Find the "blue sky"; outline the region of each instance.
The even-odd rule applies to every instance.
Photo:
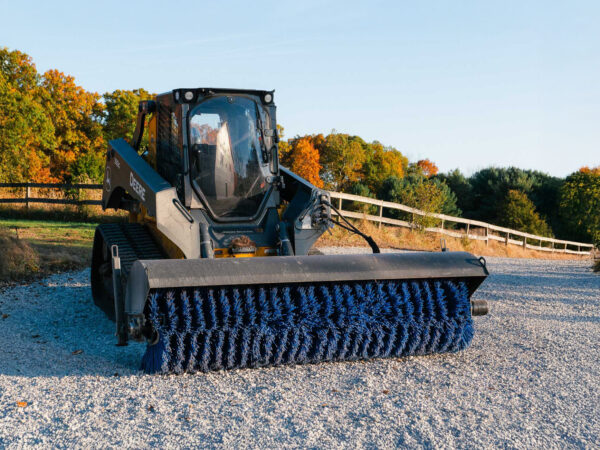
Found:
[[[275,89],[279,122],[285,127],[286,136],[335,130],[392,145],[412,159],[431,158],[444,171],[457,167],[468,173],[490,165],[535,168],[561,177],[585,165],[600,165],[600,1],[390,1],[202,2],[153,1],[55,2],[23,2],[0,0],[0,45],[30,53],[41,72],[53,67],[75,76],[78,83],[88,90],[100,92],[141,87],[159,93],[178,87],[225,87]]]

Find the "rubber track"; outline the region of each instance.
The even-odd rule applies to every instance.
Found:
[[[98,227],[105,241],[109,248],[113,245],[117,245],[121,262],[122,271],[125,281],[128,277],[131,266],[136,260],[159,259],[165,259],[164,255],[152,236],[146,228],[140,224],[136,223],[115,223],[111,224],[102,224]]]

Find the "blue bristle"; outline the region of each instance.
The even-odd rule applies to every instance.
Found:
[[[258,316],[258,322],[260,327],[266,326],[270,318],[269,315],[269,307],[267,299],[267,294],[265,288],[260,288],[258,292],[258,303],[259,307]]]
[[[174,363],[173,370],[176,373],[181,373],[184,371],[186,359],[188,359],[187,343],[188,337],[191,332],[191,315],[189,301],[186,291],[185,290],[181,292],[180,301],[180,311],[183,325],[182,329],[175,333],[176,343],[176,355]]]
[[[288,340],[289,330],[284,328],[281,334],[277,336],[277,346],[276,351],[274,357],[274,365],[280,365],[284,363],[283,358],[285,351],[287,347]]]
[[[382,350],[382,357],[390,357],[393,353],[394,349],[394,345],[396,344],[397,329],[393,327],[384,331],[384,346]]]
[[[246,367],[248,364],[250,355],[251,343],[251,328],[242,328],[241,342],[239,343],[240,347],[240,360],[239,367]]]
[[[404,314],[403,314],[407,323],[413,319],[414,313],[414,309],[411,302],[411,296],[409,288],[409,283],[401,283],[401,295],[399,292],[398,294],[400,298],[400,294],[403,299],[398,299],[400,302]]]
[[[273,358],[273,350],[275,342],[275,335],[269,332],[265,332],[265,336],[263,344],[264,346],[264,354],[261,362],[261,366],[266,366],[272,364]]]
[[[281,322],[283,317],[283,309],[282,300],[278,289],[274,287],[270,289],[270,301],[273,314],[271,320],[277,324]]]
[[[329,342],[328,336],[329,326],[328,324],[326,327],[318,330],[316,330],[317,334],[316,339],[316,344],[314,354],[314,359],[319,361],[328,359],[325,355],[326,348]]]
[[[236,367],[237,332],[233,330],[228,333],[227,355],[226,364],[226,369],[232,369]]]
[[[301,329],[300,344],[296,357],[299,363],[305,363],[309,362],[309,351],[312,343],[312,339],[310,334],[307,328],[303,326]]]
[[[218,329],[214,334],[212,347],[214,347],[212,364],[211,365],[214,370],[219,370],[224,368],[223,359],[223,353],[225,341],[225,332]]]
[[[331,361],[335,359],[337,355],[338,347],[340,338],[340,334],[336,328],[330,325],[330,329],[328,334],[327,351],[326,360]]]
[[[261,347],[260,349],[262,333],[259,331],[261,330],[257,330],[253,333],[250,348],[251,346],[251,356],[250,358],[252,367],[256,367],[261,358]]]
[[[463,282],[440,281],[372,282],[318,283],[311,285],[184,289],[155,290],[149,295],[146,313],[147,320],[159,334],[158,343],[148,346],[142,361],[142,369],[149,373],[190,372],[276,365],[403,356],[458,351],[467,347],[473,336],[467,285]]]
[[[290,340],[290,344],[284,357],[284,363],[290,364],[295,362],[296,360],[295,358],[299,350],[301,343],[301,331],[299,327],[295,327],[290,330],[292,335]]]
[[[199,363],[199,370],[206,372],[210,370],[210,362],[212,353],[211,350],[211,344],[212,336],[213,332],[209,330],[201,335],[199,336],[201,341],[200,351],[198,365]]]
[[[208,320],[206,320],[207,326],[209,330],[213,330],[219,326],[219,323],[217,311],[217,305],[214,296],[214,292],[213,288],[208,290],[207,301],[208,317],[204,318]]]
[[[229,301],[229,297],[225,289],[219,289],[219,303],[221,311],[221,322],[223,327],[228,328],[231,318],[231,307]]]

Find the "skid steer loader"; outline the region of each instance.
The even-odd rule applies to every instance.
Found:
[[[336,211],[327,193],[279,165],[274,91],[197,88],[177,89],[141,103],[132,142],[121,139],[111,141],[107,152],[102,207],[129,211],[129,223],[101,224],[95,232],[91,270],[91,283],[94,302],[116,323],[117,345],[126,345],[129,339],[148,342],[141,368],[150,373],[174,373],[387,357],[457,351],[468,347],[473,335],[472,316],[488,312],[484,301],[471,301],[471,296],[488,274],[484,260],[463,252],[380,253],[375,242],[338,214],[338,221],[331,220]],[[374,254],[352,255],[307,255],[318,237],[336,223],[365,237]],[[140,148],[147,121],[147,146]]]

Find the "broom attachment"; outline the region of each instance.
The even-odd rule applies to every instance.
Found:
[[[461,252],[361,255],[338,255],[178,260],[140,260],[133,263],[128,280],[124,309],[128,318],[129,336],[135,339],[144,336],[150,343],[143,358],[142,369],[149,373],[176,373],[352,360],[452,352],[465,349],[473,337],[472,316],[483,312],[481,307],[472,310],[471,296],[488,274],[483,260]]]
[[[148,346],[142,361],[142,369],[148,373],[176,373],[313,363],[328,361],[347,361],[385,357],[396,357],[458,351],[467,348],[473,336],[473,331],[468,290],[464,282],[441,281],[327,283],[290,286],[265,286],[185,289],[160,289],[150,292],[145,314],[159,335],[158,343]]]

